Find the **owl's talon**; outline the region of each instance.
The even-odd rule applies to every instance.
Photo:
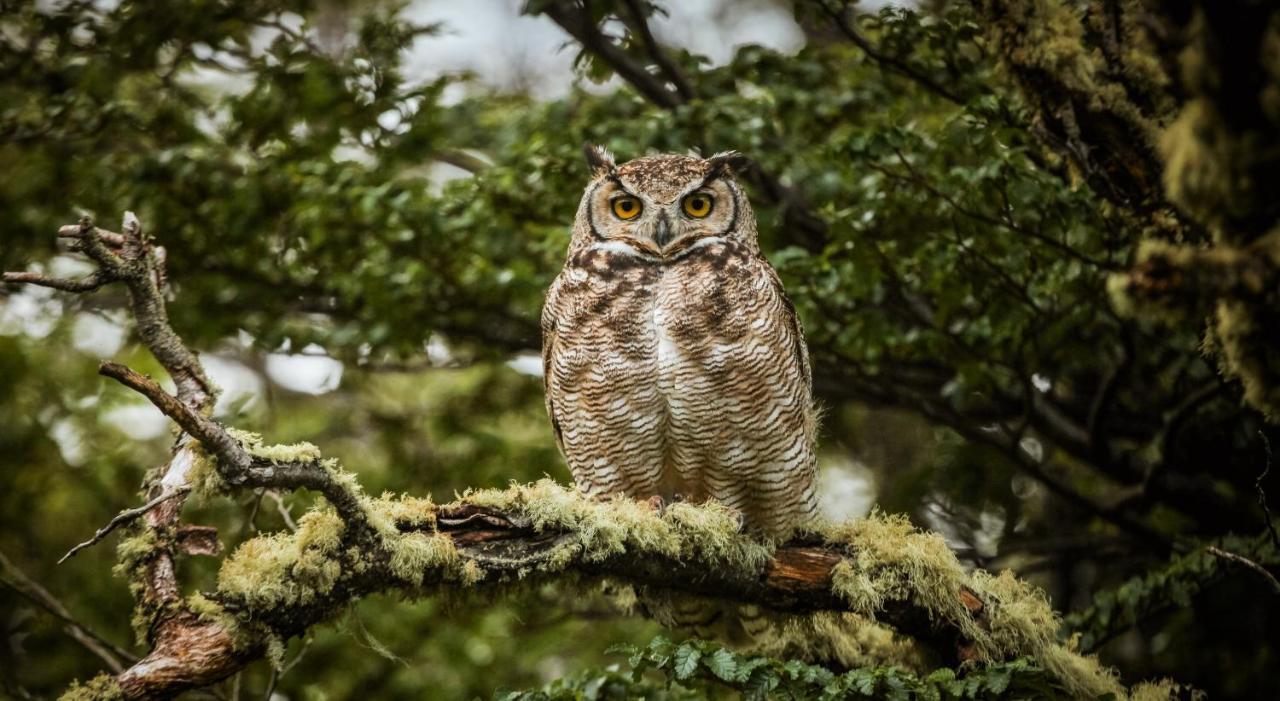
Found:
[[[654,495],[645,500],[644,501],[645,505],[651,510],[660,514],[665,510],[665,501],[661,495]]]
[[[746,519],[745,515],[741,510],[731,507],[726,507],[730,513],[731,516],[735,519],[737,526],[737,533],[741,534],[746,532]]]
[[[674,503],[681,503],[685,501],[685,497],[679,493],[673,494],[672,501]]]

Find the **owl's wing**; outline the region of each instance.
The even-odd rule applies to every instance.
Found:
[[[762,257],[762,268],[766,271],[767,279],[774,292],[781,301],[783,307],[782,316],[793,341],[791,351],[805,381],[810,387],[811,393],[812,379],[812,374],[809,357],[801,323],[793,303],[789,298],[775,269]]]
[[[562,299],[561,290],[563,277],[558,275],[547,291],[541,316],[543,374],[545,402],[559,449],[564,452],[562,429],[555,405],[557,390],[553,376],[555,364],[552,358],[556,352],[557,325]]]

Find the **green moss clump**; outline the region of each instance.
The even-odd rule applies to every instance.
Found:
[[[434,528],[436,521],[436,506],[431,499],[385,493],[380,498],[364,500],[364,508],[370,525],[385,537],[397,536],[401,528],[415,530],[428,530]]]
[[[389,565],[392,574],[398,579],[420,587],[427,572],[435,570],[449,575],[459,571],[459,556],[452,540],[445,535],[412,532],[383,540],[391,554]]]
[[[1113,115],[1132,127],[1136,133],[1153,145],[1157,134],[1155,126],[1129,98],[1126,88],[1109,77],[1111,70],[1102,52],[1085,41],[1085,16],[1077,4],[1055,0],[1008,0],[992,4],[988,12],[1003,19],[994,29],[1005,49],[1006,61],[1022,69],[1042,72],[1053,77],[1078,98],[1083,98],[1089,110]],[[1154,92],[1165,78],[1157,62],[1147,59],[1132,61],[1121,57],[1124,62],[1122,69],[1145,90]]]
[[[910,601],[961,631],[966,639],[973,641],[982,660],[997,661],[1026,656],[1034,659],[1057,678],[1076,696],[1094,698],[1108,694],[1124,699],[1127,695],[1111,670],[1102,666],[1095,658],[1083,656],[1058,642],[1059,618],[1041,592],[1006,572],[997,576],[984,572],[967,573],[940,535],[917,530],[905,517],[874,514],[865,519],[821,528],[823,535],[831,544],[848,548],[852,555],[833,569],[833,591],[849,603],[853,610],[871,618],[890,601]],[[986,626],[978,624],[958,596],[963,589],[973,590],[985,604]]]
[[[530,485],[513,485],[505,490],[481,490],[463,495],[463,502],[502,510],[515,510],[528,517],[535,531],[554,529],[571,531],[579,535],[566,558],[579,556],[588,561],[596,561],[627,552],[650,553],[742,567],[759,567],[772,555],[772,545],[740,537],[738,516],[729,508],[713,503],[698,506],[682,503],[671,504],[660,514],[642,502],[619,496],[597,499],[588,498],[573,488],[566,488],[546,478]],[[554,560],[543,567],[548,570],[563,567],[568,560]]]
[[[1223,372],[1240,380],[1246,401],[1272,419],[1280,416],[1280,386],[1274,381],[1280,365],[1280,353],[1275,346],[1277,316],[1272,310],[1244,301],[1224,299],[1219,301],[1216,311],[1214,332]]]
[[[248,637],[243,635],[243,628],[237,618],[226,610],[221,604],[208,598],[199,592],[186,597],[185,604],[187,609],[203,621],[216,624],[231,635],[237,650],[243,649]]]
[[[76,681],[59,697],[59,701],[113,701],[125,699],[124,694],[115,677],[107,673],[103,673],[84,683]]]
[[[222,565],[218,580],[218,591],[256,608],[268,608],[284,605],[308,604],[331,592],[342,573],[340,554],[344,523],[331,508],[313,509],[302,517],[296,534],[273,534],[258,537],[245,542]]]
[[[113,572],[119,576],[132,578],[139,568],[146,564],[153,556],[159,545],[159,538],[154,530],[147,528],[142,528],[137,530],[135,534],[121,539],[117,545],[117,563],[114,568]]]
[[[228,432],[253,456],[275,463],[311,463],[320,461],[322,456],[319,448],[309,442],[302,442],[294,444],[265,444],[261,435],[256,433],[229,428]]]

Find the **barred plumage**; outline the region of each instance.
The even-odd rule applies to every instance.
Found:
[[[579,209],[565,267],[549,289],[543,313],[543,349],[548,408],[562,450],[581,490],[594,495],[621,493],[640,498],[658,496],[698,501],[713,498],[739,511],[750,529],[771,537],[782,537],[814,516],[814,423],[809,362],[798,320],[776,274],[757,247],[755,218],[744,194],[732,177],[737,155],[723,154],[707,159],[672,155],[641,158],[616,167],[604,151],[588,150],[594,173]]]

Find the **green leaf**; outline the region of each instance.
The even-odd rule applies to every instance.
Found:
[[[688,644],[684,644],[677,649],[674,655],[675,664],[673,669],[677,679],[682,680],[686,680],[690,678],[696,670],[702,654],[698,649]]]
[[[705,666],[716,676],[725,681],[734,681],[737,668],[737,664],[734,655],[722,648],[717,650],[713,655],[704,662]]]

